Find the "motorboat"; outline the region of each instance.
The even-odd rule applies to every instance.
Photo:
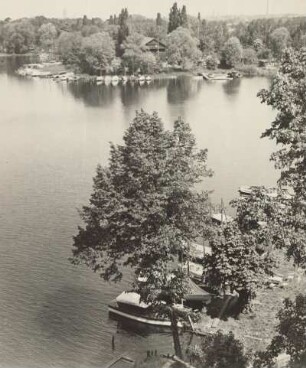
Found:
[[[232,77],[231,77],[227,74],[216,74],[210,73],[212,74],[208,74],[209,80],[231,80],[234,78]]]
[[[135,292],[128,292],[124,291],[110,304],[108,306],[109,313],[114,315],[138,322],[154,326],[163,327],[170,327],[171,323],[169,319],[165,316],[161,316],[156,313],[152,311],[152,309],[150,305],[140,301],[140,295]],[[179,327],[182,327],[181,323]]]
[[[145,77],[145,79],[147,82],[152,80],[152,77],[148,75]]]
[[[234,220],[231,216],[228,215],[223,212],[219,212],[221,213],[216,213],[211,215],[212,222],[218,225],[230,223]]]
[[[112,77],[112,82],[116,82],[114,83],[119,82],[119,77],[116,75]]]
[[[166,315],[162,315],[153,310],[152,305],[142,302],[139,294],[135,292],[128,292],[124,291],[118,296],[108,305],[108,309],[111,316],[119,317],[136,322],[158,327],[171,327],[171,323],[169,319]],[[201,288],[197,285],[189,278],[188,281],[188,294],[185,295],[184,304],[175,305],[174,308],[181,310],[187,307],[189,308],[198,307],[201,305],[210,303],[212,295]],[[183,327],[182,321],[178,321],[178,327]]]
[[[145,77],[146,76],[141,75],[138,77],[138,81],[140,82],[144,82],[146,80]]]

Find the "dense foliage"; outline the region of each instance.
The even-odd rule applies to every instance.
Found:
[[[125,52],[124,45],[129,35],[136,33],[146,37],[155,37],[159,42],[166,43],[167,37],[179,28],[184,28],[190,35],[189,39],[190,43],[188,48],[192,48],[196,38],[196,47],[201,53],[201,61],[209,60],[222,61],[225,67],[237,66],[241,63],[253,65],[257,65],[258,60],[275,58],[279,60],[286,46],[291,46],[297,50],[306,44],[306,17],[280,18],[266,18],[240,22],[236,19],[220,20],[209,20],[202,19],[200,14],[196,17],[188,15],[186,6],[179,7],[175,2],[170,10],[169,16],[164,17],[158,12],[155,20],[139,15],[130,15],[127,8],[122,9],[118,15],[112,14],[106,21],[99,18],[88,18],[85,14],[82,18],[70,19],[49,19],[43,16],[13,20],[7,18],[0,22],[0,52],[20,54],[30,52],[48,51],[54,55],[58,54],[62,61],[83,68],[83,72],[91,73],[98,69],[89,63],[74,63],[79,58],[78,47],[68,47],[66,54],[62,47],[59,53],[58,46],[62,40],[61,35],[66,33],[80,35],[83,39],[97,33],[108,33],[115,45],[116,59],[111,64],[119,65]],[[152,55],[144,56],[143,65],[144,69],[151,70]],[[168,55],[164,54],[156,61],[160,70]],[[108,70],[116,70],[110,64]],[[93,54],[100,54],[97,49]],[[215,65],[208,66],[213,69]],[[122,64],[120,70],[124,70]]]
[[[135,281],[132,288],[140,293],[142,300],[149,302],[159,310],[168,308],[172,325],[176,326],[176,319],[172,306],[180,302],[188,287],[186,275],[175,261],[188,242],[193,241],[206,230],[206,222],[209,217],[208,196],[206,192],[197,192],[193,186],[212,173],[206,167],[207,150],[196,150],[196,143],[189,126],[181,120],[175,121],[173,131],[165,131],[162,123],[156,113],[150,115],[142,111],[138,113],[123,137],[124,145],[111,145],[110,159],[108,167],[98,166],[89,205],[82,208],[81,215],[86,227],[80,227],[78,234],[74,239],[73,259],[75,263],[84,263],[106,280],[117,281],[122,278],[122,266],[130,266],[135,274]],[[140,281],[138,276],[145,276],[145,280]]]
[[[222,64],[226,67],[230,67],[228,68],[234,67],[241,63],[242,60],[243,50],[239,40],[237,37],[230,37],[226,42],[223,49],[222,50]]]
[[[201,343],[189,349],[188,354],[193,366],[201,368],[203,367],[208,368],[247,368],[248,366],[249,357],[244,352],[243,344],[238,340],[235,337],[231,331],[229,334],[224,334],[219,330],[216,334],[209,334],[201,338]]]
[[[281,66],[278,75],[275,77],[269,90],[262,90],[259,94],[262,101],[277,110],[277,115],[270,128],[266,130],[263,136],[274,140],[282,147],[272,155],[271,159],[275,162],[275,166],[281,170],[281,176],[279,182],[280,187],[289,187],[293,192],[292,200],[286,201],[277,220],[282,229],[283,243],[287,250],[287,255],[293,259],[298,266],[306,267],[306,178],[305,174],[306,160],[306,97],[305,93],[306,83],[306,52],[303,48],[301,51],[287,50],[283,57]]]
[[[167,52],[166,50],[168,61],[169,63],[180,66],[184,69],[191,69],[199,61],[201,57],[201,53],[197,46],[197,39],[193,37],[187,29],[182,27],[179,27],[168,35],[166,40]]]
[[[123,44],[123,48],[124,52],[122,58],[125,67],[133,74],[137,72],[146,73],[151,73],[155,71],[157,61],[155,55],[147,51],[144,43],[145,39],[143,36],[137,33],[133,33],[128,36],[126,40]]]
[[[290,368],[302,368],[306,366],[306,295],[298,295],[294,301],[285,298],[283,307],[278,314],[279,323],[276,329],[277,333],[272,340],[266,351],[257,353],[257,354],[254,364],[254,368],[271,368],[275,366],[274,361],[279,354],[284,352],[290,356]]]

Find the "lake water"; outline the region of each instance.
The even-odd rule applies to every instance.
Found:
[[[77,210],[89,200],[96,164],[107,164],[110,141],[120,143],[124,132],[135,115],[135,110],[158,111],[167,128],[171,127],[178,115],[190,123],[199,147],[208,148],[208,163],[216,174],[203,184],[203,188],[214,189],[213,198],[217,204],[223,198],[226,203],[235,196],[240,185],[274,185],[278,176],[268,158],[275,147],[271,141],[260,139],[260,135],[273,119],[275,113],[260,103],[256,95],[259,90],[268,86],[269,80],[262,78],[209,82],[187,78],[155,81],[149,85],[99,86],[79,82],[74,84],[58,83],[51,80],[36,80],[17,77],[13,72],[20,62],[12,59],[0,62],[0,306],[0,367],[100,367],[114,356],[126,351],[130,353],[156,349],[160,352],[172,352],[171,337],[167,334],[150,334],[145,330],[129,330],[108,318],[107,303],[129,284],[128,276],[118,285],[108,285],[84,267],[73,267],[68,260],[71,253],[72,238],[80,221]],[[111,338],[115,334],[116,350],[112,353]]]

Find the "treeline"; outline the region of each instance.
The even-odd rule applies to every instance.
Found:
[[[58,19],[41,16],[12,20],[8,18],[0,22],[0,52],[15,54],[44,51],[60,58],[64,63],[72,65],[82,72],[93,74],[112,72],[134,72],[152,73],[170,65],[182,69],[190,69],[196,66],[205,66],[210,69],[214,69],[219,66],[230,68],[242,64],[248,65],[257,64],[259,60],[279,59],[283,50],[288,46],[298,49],[306,45],[306,17],[261,19],[241,22],[235,21],[209,21],[201,18],[200,12],[196,18],[188,15],[186,5],[180,9],[175,2],[170,10],[167,19],[158,13],[155,19],[149,19],[140,15],[130,15],[125,7],[118,15],[113,14],[106,21],[99,18],[88,18],[85,14],[83,18],[71,19]],[[154,38],[166,46],[166,51],[162,53],[149,53],[144,43],[148,37]]]

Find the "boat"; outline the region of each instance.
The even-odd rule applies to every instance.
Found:
[[[234,79],[226,74],[215,74],[211,73],[213,74],[208,74],[209,80],[231,80]]]
[[[140,295],[135,292],[129,292],[123,291],[112,303],[108,305],[109,313],[114,315],[132,320],[136,322],[142,323],[154,326],[163,327],[171,327],[171,321],[165,317],[159,316],[151,310],[150,305],[140,301]],[[181,323],[179,327],[182,327]]]
[[[150,77],[149,75],[145,77],[145,79],[147,82],[152,80],[151,75]]]
[[[229,223],[233,221],[233,218],[231,216],[224,214],[226,213],[220,212],[222,213],[216,213],[211,215],[212,222],[218,225]]]
[[[202,73],[199,74],[206,80],[230,80],[235,79],[228,74],[218,74],[210,73],[208,74]]]
[[[145,81],[145,77],[142,75],[140,75],[137,80],[140,82],[144,82]]]
[[[105,85],[109,85],[112,81],[112,77],[110,76],[105,76],[104,81]]]
[[[125,355],[122,355],[118,357],[109,362],[104,368],[131,368],[135,366],[135,360],[134,360],[129,357]]]
[[[273,187],[268,187],[266,188],[258,186],[244,186],[246,185],[242,186],[238,189],[239,193],[243,196],[249,196],[259,191],[263,194],[271,198],[275,198],[278,197],[278,193],[277,188]]]
[[[128,292],[124,291],[108,305],[109,315],[130,320],[134,322],[145,324],[157,327],[163,327],[167,328],[171,327],[171,323],[167,316],[156,313],[149,304],[140,301],[140,295],[135,292]],[[201,305],[209,303],[211,300],[212,295],[201,288],[197,285],[189,278],[189,292],[184,299],[184,304],[176,305],[174,307],[179,310],[186,308],[186,306],[199,308]],[[178,321],[178,327],[183,327],[182,322]]]
[[[96,79],[97,84],[102,84],[104,81],[104,77],[102,76],[97,76]]]
[[[241,76],[243,75],[239,72],[235,70],[231,70],[233,71],[228,72],[228,76],[234,79],[239,78],[243,77]]]
[[[119,77],[116,75],[112,77],[112,82],[119,82]]]
[[[127,76],[126,77],[125,75],[121,77],[121,81],[124,83],[126,83],[128,79]]]

